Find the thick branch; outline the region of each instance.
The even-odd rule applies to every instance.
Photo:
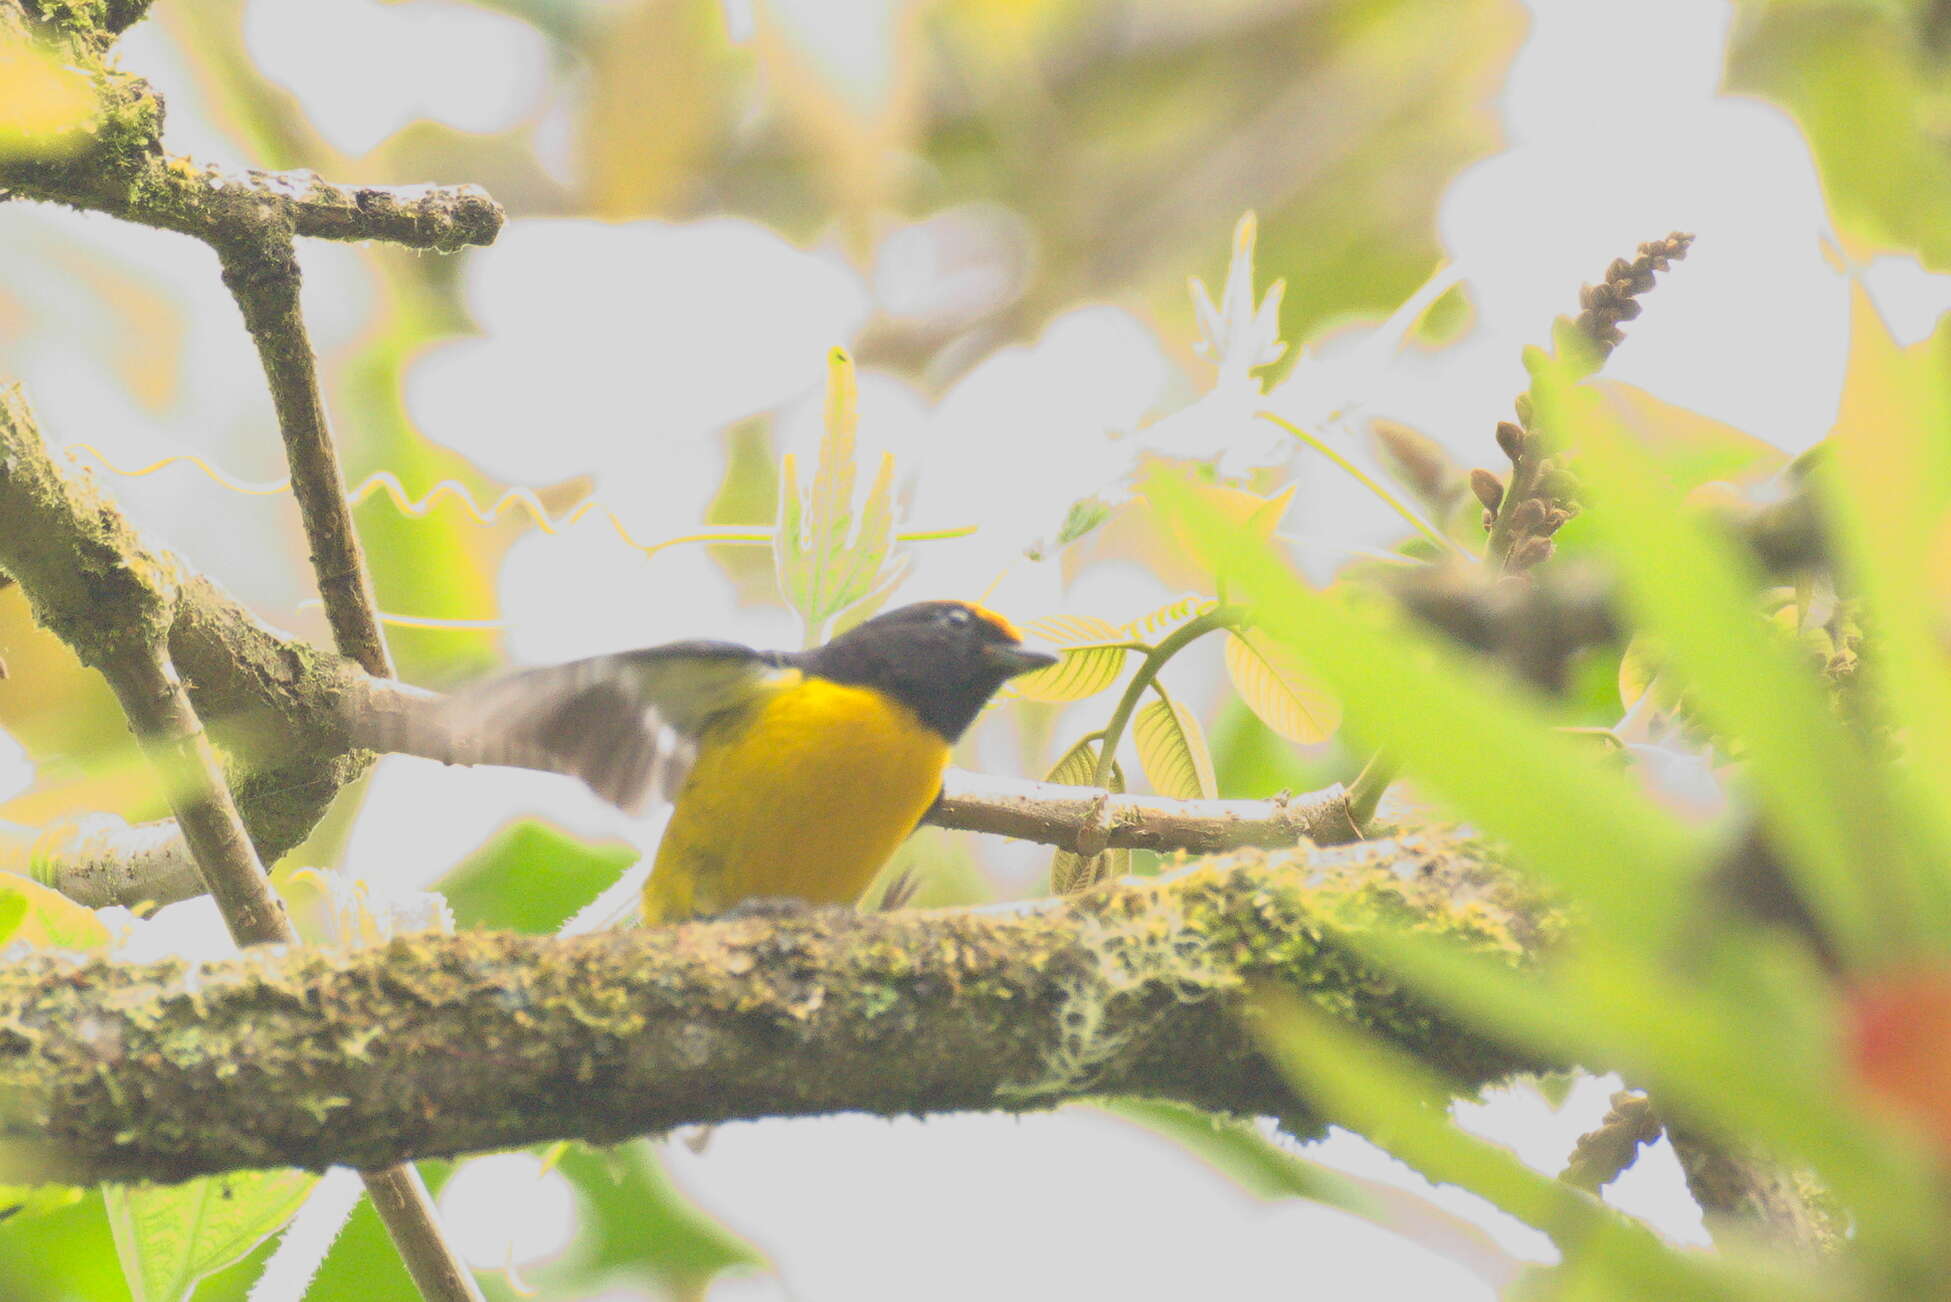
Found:
[[[42,830],[0,822],[0,871],[31,877],[90,908],[150,901],[168,903],[202,894],[204,889],[199,871],[174,819],[132,826],[115,815],[91,814],[78,819],[61,821]]]
[[[177,591],[174,570],[142,549],[113,511],[85,512],[85,503],[44,457],[0,454],[0,562],[27,588],[39,618],[60,633],[107,678],[156,770],[204,886],[214,894],[239,945],[296,940],[253,848],[187,693],[165,653]],[[385,1170],[367,1178],[389,1211],[388,1225],[425,1297],[462,1300],[480,1297],[440,1239],[425,1188],[411,1170]],[[17,388],[0,393],[0,436],[8,447],[40,445]]]
[[[367,1165],[568,1137],[604,1142],[690,1123],[855,1111],[883,1114],[1040,1109],[1083,1096],[1140,1095],[1312,1124],[1236,1023],[1232,1003],[1249,979],[1278,981],[1399,1042],[1469,1086],[1536,1066],[1443,1019],[1344,949],[1335,936],[1386,915],[1517,961],[1537,927],[1528,902],[1476,859],[1382,845],[1268,860],[1251,854],[1161,883],[1109,886],[1035,912],[857,914],[831,910],[556,939],[504,933],[422,934],[363,951],[259,950],[225,963],[126,965],[39,956],[0,972],[0,1139],[44,1178],[181,1178],[245,1167]]]
[[[1688,1190],[1700,1206],[1706,1227],[1718,1246],[1727,1247],[1763,1240],[1775,1247],[1785,1247],[1809,1253],[1837,1252],[1847,1241],[1848,1228],[1832,1197],[1809,1175],[1741,1151],[1682,1127],[1668,1126],[1668,1134],[1684,1174]]]
[[[167,632],[169,659],[189,682],[194,706],[245,773],[237,784],[238,801],[261,858],[270,861],[307,835],[341,785],[362,772],[367,760],[337,723],[339,702],[371,681],[350,663],[273,632],[204,579],[184,579],[174,557],[150,550],[87,479],[66,474],[50,457],[18,387],[0,388],[0,568],[22,584],[38,621],[70,646],[85,665],[98,666]],[[43,880],[64,889],[64,865],[100,881],[105,870],[98,843],[89,855],[53,839],[42,844]],[[125,879],[132,895],[106,897],[93,890],[78,893],[92,904],[182,898],[171,883],[131,875]],[[180,868],[187,856],[145,836],[146,853]]]

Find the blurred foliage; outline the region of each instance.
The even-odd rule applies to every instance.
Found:
[[[1951,269],[1951,173],[1942,165],[1951,124],[1951,21],[1943,4],[1813,4],[1750,0],[1740,7],[1741,28],[1728,62],[1728,88],[1762,95],[1792,111],[1808,137],[1841,230],[1861,247],[1911,249],[1933,270]]]
[[[1661,668],[1744,757],[1735,817],[1754,821],[1770,875],[1735,888],[1718,864],[1727,844],[1645,805],[1624,776],[1579,754],[1539,724],[1534,706],[1415,629],[1378,620],[1300,582],[1259,540],[1188,487],[1161,475],[1153,491],[1233,578],[1265,628],[1345,699],[1354,726],[1488,832],[1507,839],[1519,864],[1583,904],[1594,925],[1535,972],[1521,975],[1385,929],[1359,941],[1434,999],[1497,1035],[1644,1083],[1669,1121],[1735,1150],[1807,1166],[1849,1211],[1855,1234],[1790,1280],[1779,1263],[1708,1263],[1681,1253],[1443,1121],[1440,1107],[1453,1092],[1428,1070],[1271,991],[1262,1018],[1270,1044],[1307,1096],[1439,1182],[1462,1184],[1556,1237],[1568,1258],[1537,1296],[1905,1297],[1941,1275],[1951,1075],[1943,1032],[1951,902],[1944,795],[1951,786],[1951,754],[1935,724],[1951,706],[1942,642],[1943,585],[1925,558],[1951,518],[1951,461],[1937,436],[1951,407],[1950,331],[1901,351],[1859,295],[1850,379],[1831,453],[1815,469],[1879,656],[1867,734],[1847,727],[1794,629],[1764,612],[1766,584],[1699,503],[1688,503],[1685,457],[1655,457],[1565,356],[1536,363],[1532,395],[1542,424],[1574,444],[1591,496],[1592,547],[1623,575],[1631,614],[1661,639]],[[1785,891],[1803,905],[1789,927],[1767,903]],[[1898,727],[1913,739],[1899,751],[1876,741]]]
[[[636,850],[624,845],[598,846],[581,841],[544,822],[527,819],[504,830],[444,876],[437,887],[448,901],[458,926],[551,933],[592,900],[636,858]]]
[[[118,1253],[135,1302],[173,1302],[187,1296],[202,1278],[237,1261],[286,1223],[318,1180],[307,1172],[290,1170],[240,1173],[196,1179],[174,1186],[108,1186],[103,1194]]]

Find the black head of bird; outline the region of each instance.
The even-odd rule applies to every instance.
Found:
[[[907,605],[868,620],[819,647],[783,658],[803,671],[838,682],[879,688],[903,703],[949,742],[957,741],[1000,687],[1012,677],[1056,663],[1055,654],[1026,642],[1014,626],[996,614],[958,601],[934,601]]]

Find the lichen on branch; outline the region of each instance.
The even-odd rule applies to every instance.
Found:
[[[267,863],[304,838],[344,783],[360,774],[371,758],[352,744],[333,709],[369,681],[353,664],[272,631],[202,578],[188,577],[174,557],[148,547],[118,511],[85,478],[65,473],[50,456],[19,387],[0,387],[0,569],[20,583],[37,621],[61,638],[85,665],[100,667],[131,650],[165,638],[170,659],[190,685],[192,702],[237,770],[236,795],[254,843]],[[142,892],[119,903],[165,899],[154,881],[128,880],[128,888]],[[77,850],[67,861],[90,866],[96,881],[112,881],[97,855]],[[50,843],[49,884],[59,888],[60,843]],[[155,863],[182,866],[188,858],[176,852],[155,855]],[[194,879],[174,871],[168,880],[180,887]],[[95,894],[90,903],[112,902]]]
[[[347,240],[381,240],[410,247],[448,251],[492,242],[504,221],[502,209],[476,185],[383,187],[334,185],[309,172],[232,171],[164,152],[164,99],[148,82],[116,68],[111,52],[116,37],[148,8],[143,3],[53,4],[0,0],[0,39],[27,41],[47,51],[88,81],[96,103],[89,120],[43,141],[37,149],[0,155],[0,197],[22,196],[111,214],[132,222],[191,235],[219,249],[246,246],[282,235]]]
[[[1260,1056],[1234,1014],[1248,982],[1280,982],[1333,1015],[1396,1041],[1450,1074],[1464,1091],[1544,1064],[1501,1048],[1446,1019],[1352,953],[1341,937],[1375,925],[1411,926],[1515,963],[1529,962],[1558,920],[1463,842],[1431,833],[1415,843],[1238,855],[1153,883],[1115,884],[1022,912],[942,911],[861,915],[840,908],[558,938],[502,933],[418,934],[369,950],[264,949],[222,963],[129,965],[40,954],[0,971],[0,1153],[46,1178],[172,1179],[247,1167],[368,1165],[572,1137],[603,1143],[684,1124],[853,1111],[889,1116],[967,1110],[1038,1111],[1074,1098],[1136,1095],[1316,1124]]]

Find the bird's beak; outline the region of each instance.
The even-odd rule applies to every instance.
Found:
[[[1056,663],[1060,657],[1054,649],[1040,643],[1025,641],[1014,643],[989,643],[982,648],[982,657],[992,667],[1008,676],[1013,676],[1048,667]]]

